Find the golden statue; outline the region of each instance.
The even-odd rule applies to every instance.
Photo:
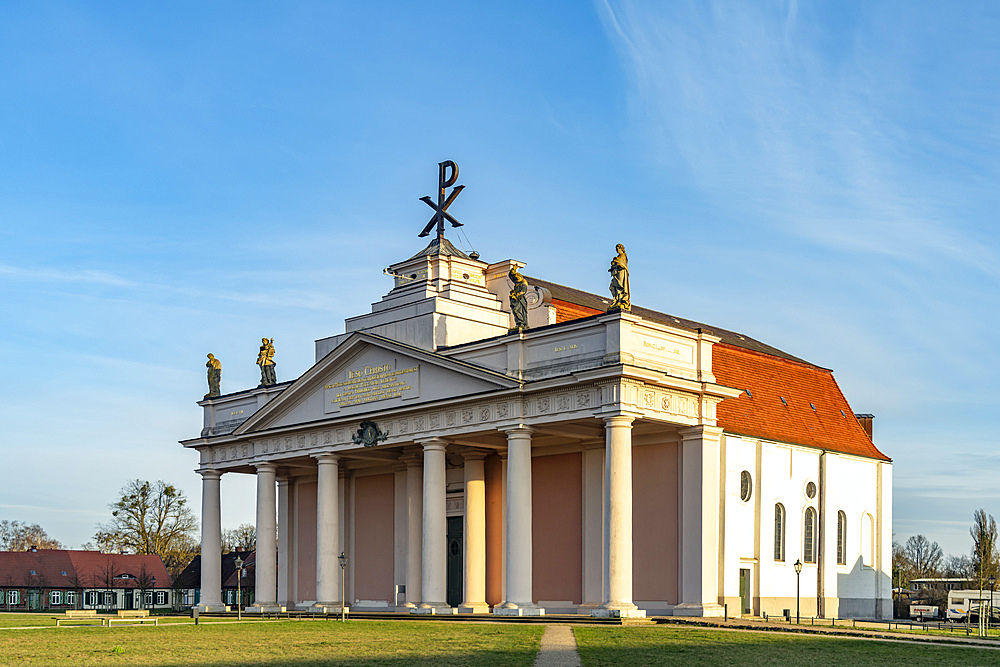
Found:
[[[210,352],[207,356],[208,360],[206,364],[207,369],[207,375],[209,391],[204,398],[216,397],[220,395],[221,369],[221,361],[213,356]]]
[[[527,303],[526,295],[528,286],[526,281],[520,274],[516,266],[510,269],[508,276],[513,283],[513,287],[509,294],[511,311],[514,318],[514,328],[510,331],[522,331],[528,328]]]
[[[260,366],[261,372],[261,379],[260,386],[272,386],[276,384],[275,363],[273,359],[275,352],[273,344],[273,338],[269,339],[265,337],[262,340],[262,344],[259,349],[259,355],[256,363]]]
[[[610,290],[614,300],[608,310],[612,311],[617,310],[629,311],[631,306],[630,301],[629,273],[625,248],[622,244],[616,244],[617,256],[612,259],[609,271],[612,275]]]

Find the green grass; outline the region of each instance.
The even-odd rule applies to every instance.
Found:
[[[575,627],[574,631],[583,665],[587,667],[602,665],[648,665],[671,664],[698,665],[824,665],[904,665],[912,667],[948,664],[961,665],[995,665],[1000,663],[1000,651],[976,648],[932,646],[821,636],[803,636],[764,632],[743,632],[695,628],[659,627]]]
[[[63,614],[50,612],[39,612],[35,613],[0,613],[0,628],[25,627],[33,627],[37,626],[48,627],[55,627],[57,618],[66,619]],[[194,623],[189,616],[157,616],[160,624],[171,623]],[[84,625],[88,623],[99,624],[100,620],[94,619],[79,618],[75,619],[67,619],[71,624]],[[230,619],[222,617],[201,617],[200,623],[225,621]],[[98,616],[117,617],[115,613],[103,613]]]
[[[58,628],[34,630],[7,630],[0,633],[0,665],[300,665],[311,667],[322,665],[397,665],[420,664],[445,665],[532,665],[544,627],[538,625],[395,621],[353,621],[346,623],[331,621],[283,621],[247,623],[100,628]]]

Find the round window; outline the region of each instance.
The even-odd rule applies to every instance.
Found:
[[[745,470],[741,474],[741,488],[740,492],[741,500],[745,502],[750,499],[752,492],[752,481],[751,474]]]
[[[805,489],[806,496],[810,499],[814,498],[816,494],[816,486],[814,482],[808,482]]]

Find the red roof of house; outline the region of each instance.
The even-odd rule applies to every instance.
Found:
[[[254,586],[255,576],[255,551],[247,553],[245,552],[233,552],[235,561],[235,555],[238,555],[244,562],[242,570],[243,578],[241,586]],[[223,588],[236,588],[237,584],[239,571],[234,567],[233,572],[222,584]]]
[[[883,460],[891,460],[878,450],[856,417],[829,369],[819,367],[741,334],[633,306],[632,312],[641,317],[676,327],[701,330],[723,339],[713,347],[713,373],[720,384],[745,391],[739,397],[724,399],[717,407],[717,422],[728,433],[816,447],[828,450]],[[550,290],[556,313],[556,323],[560,323],[604,313],[608,300],[585,292],[535,279],[528,280]]]
[[[40,549],[36,551],[10,552],[0,552],[0,587],[11,586],[38,586],[56,588],[105,587],[108,574],[112,574],[116,588],[135,588],[144,574],[150,578],[155,577],[156,588],[171,587],[172,581],[160,557],[156,555],[109,554],[93,551]]]

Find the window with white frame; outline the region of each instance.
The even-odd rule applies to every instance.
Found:
[[[774,561],[785,561],[785,540],[784,536],[785,520],[785,510],[780,502],[775,505],[774,530]]]
[[[842,565],[846,564],[846,526],[847,522],[845,512],[841,510],[842,511],[838,511],[837,534],[837,564]]]
[[[103,604],[109,606],[114,603],[114,593],[110,591],[104,591],[103,594]]]
[[[58,605],[62,604],[62,592],[58,590],[52,590],[49,595],[50,601],[50,605]]]
[[[807,563],[816,563],[815,537],[816,529],[816,513],[815,509],[811,507],[807,507],[804,514],[803,535],[803,561]]]
[[[146,591],[144,595],[144,604],[148,606],[153,604],[153,591]]]
[[[77,596],[76,591],[66,591],[65,596],[65,603],[68,605],[76,605]]]
[[[166,605],[166,591],[156,591],[156,605]]]
[[[20,595],[18,590],[7,590],[7,605],[15,605],[19,604],[20,600]]]
[[[96,591],[86,591],[85,601],[86,605],[91,606],[97,606],[99,603],[99,593]]]

